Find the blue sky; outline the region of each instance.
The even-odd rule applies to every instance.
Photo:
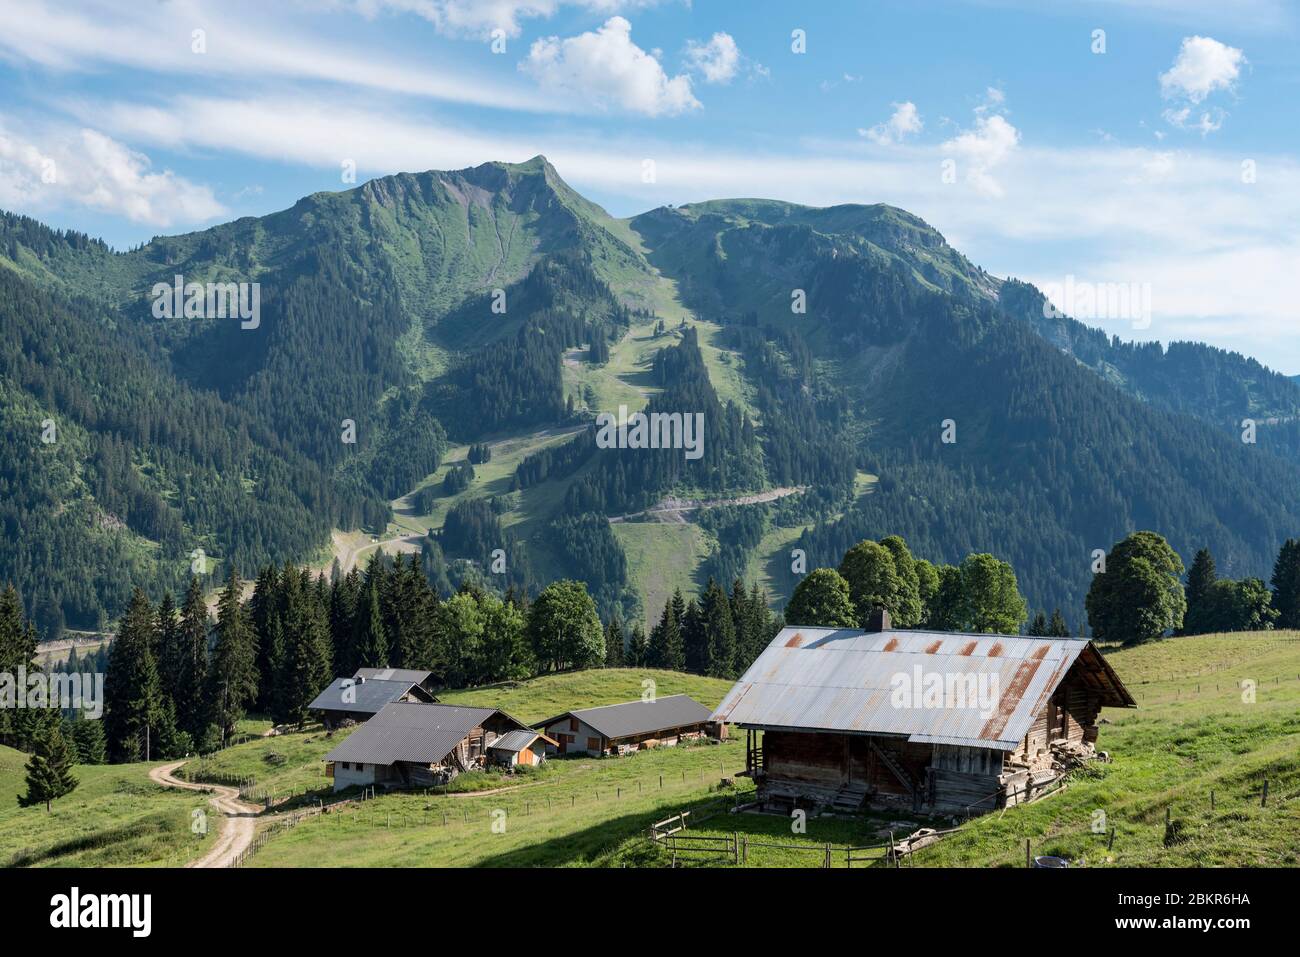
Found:
[[[348,0],[120,2],[0,0],[0,205],[128,247],[152,237],[285,208],[307,192],[345,188],[344,163],[355,163],[357,181],[397,171],[460,167],[545,153],[573,186],[622,217],[659,205],[728,196],[764,196],[814,204],[887,202],[919,214],[980,266],[1057,289],[1071,283],[1140,286],[1150,296],[1150,316],[1080,316],[1124,338],[1199,339],[1256,356],[1281,372],[1300,373],[1300,79],[1300,8],[1282,0],[995,0],[793,3],[654,0]]]

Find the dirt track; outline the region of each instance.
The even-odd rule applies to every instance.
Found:
[[[251,844],[255,831],[255,818],[260,809],[240,801],[237,789],[218,785],[187,782],[174,777],[173,772],[186,762],[178,761],[152,769],[149,774],[151,780],[163,786],[212,794],[208,802],[225,817],[225,821],[212,847],[201,857],[189,863],[186,867],[216,868],[232,866],[239,854]]]

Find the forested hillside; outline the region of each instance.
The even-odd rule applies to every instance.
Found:
[[[558,577],[584,581],[604,619],[655,621],[674,589],[703,588],[708,580],[759,582],[779,607],[805,570],[834,563],[855,542],[898,534],[937,563],[987,551],[1014,565],[1029,604],[1081,622],[1093,553],[1136,529],[1158,528],[1184,557],[1209,547],[1227,575],[1266,577],[1280,544],[1300,529],[1300,386],[1250,359],[1189,342],[1165,347],[1124,343],[1068,318],[1047,319],[1036,288],[987,275],[914,215],[883,205],[813,209],[770,200],[719,200],[616,220],[572,190],[543,158],[386,177],[343,192],[312,194],[282,212],[154,241],[126,252],[7,213],[0,217],[1,582],[12,582],[43,633],[104,626],[120,616],[135,584],[154,599],[186,582],[201,549],[211,571],[293,561],[328,566],[331,529],[408,543],[435,588],[477,587],[532,596]],[[670,449],[598,449],[594,418],[619,409],[705,415],[701,458]],[[260,284],[260,321],[154,317],[151,289],[183,280]],[[1244,419],[1258,424],[1254,442],[1243,441]]]

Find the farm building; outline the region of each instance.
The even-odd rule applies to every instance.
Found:
[[[497,709],[399,701],[388,704],[326,755],[327,775],[333,777],[336,791],[355,785],[378,785],[388,787],[427,787],[445,783],[464,771],[481,768],[492,761],[508,763],[491,755],[495,745],[513,732],[535,733],[524,724]]]
[[[536,730],[531,729],[508,732],[495,740],[487,749],[488,761],[493,764],[508,767],[521,766],[534,766],[542,763],[545,759],[547,748],[557,746],[557,742]]]
[[[433,696],[436,689],[436,684],[432,672],[415,669],[361,667],[354,674],[355,679],[394,681],[403,681],[419,686],[430,695],[429,700],[434,701],[438,700]]]
[[[1088,640],[893,630],[887,613],[878,612],[870,630],[785,627],[731,690],[712,717],[747,729],[747,774],[756,780],[758,801],[765,807],[824,806],[851,811],[867,803],[903,802],[917,810],[980,812],[1024,801],[1094,754],[1100,708],[1137,706],[1101,653]]]
[[[400,701],[432,702],[434,698],[419,684],[406,679],[398,680],[369,679],[359,674],[355,679],[337,678],[310,703],[309,708],[330,729],[347,721],[362,722],[368,720],[388,704]]]
[[[549,749],[562,754],[585,753],[594,756],[610,753],[618,754],[640,749],[675,745],[683,738],[699,738],[714,733],[721,738],[726,728],[715,728],[710,724],[710,710],[685,694],[566,712],[533,725],[542,730],[555,742]]]

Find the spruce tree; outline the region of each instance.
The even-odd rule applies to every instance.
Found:
[[[149,600],[137,586],[121,621],[117,636],[111,644],[105,679],[105,697],[104,724],[110,758],[117,763],[152,758],[153,734],[159,719],[162,697],[156,663],[152,652],[155,632],[155,619]]]
[[[36,654],[37,636],[34,626],[24,619],[22,607],[16,590],[8,585],[0,594],[0,670],[16,676],[20,668],[32,671]],[[9,708],[0,708],[0,742],[16,746],[20,745],[15,709]]]
[[[1071,637],[1071,631],[1066,622],[1060,609],[1056,608],[1051,616],[1046,633],[1047,636],[1057,638],[1066,638]]]
[[[259,683],[257,671],[255,639],[247,611],[242,602],[242,583],[236,569],[232,567],[219,601],[216,640],[209,663],[207,699],[210,711],[210,722],[217,726],[223,743],[228,740],[256,697]]]
[[[605,668],[622,668],[625,663],[625,638],[622,621],[615,615],[607,624],[605,637],[606,649]]]
[[[659,622],[652,630],[649,640],[646,663],[649,667],[681,671],[685,669],[685,653],[681,631],[681,620],[678,609],[682,609],[680,616],[685,614],[685,603],[680,590],[676,590],[672,599],[665,606]]]
[[[1185,588],[1186,610],[1181,633],[1191,635],[1207,633],[1214,628],[1213,623],[1216,616],[1214,595],[1217,576],[1215,562],[1209,549],[1203,547],[1196,554],[1188,574]]]
[[[1275,564],[1271,581],[1273,592],[1272,606],[1279,614],[1276,626],[1283,629],[1300,629],[1300,540],[1288,539],[1282,546]]]
[[[197,577],[191,576],[182,610],[178,631],[178,644],[181,654],[178,673],[172,695],[176,705],[177,723],[197,742],[204,732],[208,719],[204,697],[207,683],[209,618],[207,608]]]
[[[35,748],[26,765],[26,793],[18,797],[18,804],[23,807],[45,804],[48,813],[51,809],[52,801],[69,793],[77,787],[78,782],[72,771],[74,761],[60,730],[60,719],[57,711],[46,712],[41,733],[36,737]]]
[[[702,611],[696,599],[692,598],[686,602],[685,611],[680,623],[680,631],[684,655],[684,671],[697,674],[705,674],[709,659],[708,638],[704,626]]]
[[[183,668],[184,652],[182,646],[181,629],[177,617],[174,601],[170,593],[165,593],[157,611],[156,636],[156,656],[161,690],[164,698],[173,702]]]
[[[705,637],[706,657],[704,673],[712,677],[725,678],[734,676],[736,650],[735,629],[730,602],[725,591],[711,577],[707,584],[701,612],[702,625]]]
[[[635,667],[645,667],[648,663],[648,639],[642,624],[638,621],[634,623],[630,635],[628,665]]]
[[[1044,611],[1040,610],[1036,614],[1028,627],[1027,634],[1032,637],[1045,637],[1048,633],[1049,623],[1046,615]]]
[[[382,611],[379,595],[379,584],[380,574],[373,559],[355,613],[353,646],[356,651],[358,667],[385,667],[388,663],[389,648],[384,629]]]

